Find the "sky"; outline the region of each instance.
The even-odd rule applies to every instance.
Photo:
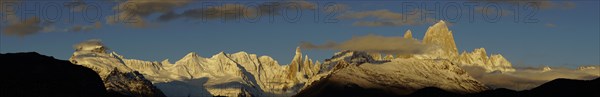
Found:
[[[294,55],[295,50],[303,41],[321,45],[330,41],[341,42],[358,36],[375,35],[390,37],[401,37],[406,30],[411,30],[416,39],[422,39],[428,27],[440,20],[447,21],[455,39],[459,52],[472,50],[480,47],[486,48],[488,54],[501,54],[518,67],[543,66],[575,67],[582,65],[600,65],[600,2],[593,0],[555,1],[527,1],[515,2],[511,0],[485,1],[472,0],[468,1],[455,0],[451,1],[299,1],[239,1],[157,0],[152,2],[131,0],[116,0],[112,1],[96,0],[73,1],[69,0],[48,1],[36,0],[25,1],[15,0],[2,0],[0,15],[1,20],[0,53],[35,52],[66,60],[74,53],[73,45],[91,39],[99,39],[112,50],[128,58],[152,61],[161,61],[165,59],[177,60],[191,52],[196,52],[204,57],[209,57],[222,51],[229,53],[243,51],[254,54],[271,56],[281,64],[288,64]],[[332,56],[337,50],[303,49],[302,52],[314,60],[323,60]],[[220,13],[239,15],[243,17],[228,16],[222,17]],[[278,6],[269,6],[274,2],[280,2]],[[266,9],[256,10],[259,6]],[[128,5],[135,6],[130,10]]]

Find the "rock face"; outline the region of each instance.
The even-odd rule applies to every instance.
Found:
[[[139,73],[137,71],[125,73],[120,71],[116,69],[115,69],[109,73],[104,79],[103,77],[104,85],[105,87],[106,85],[107,90],[112,91],[123,94],[124,95],[136,97],[164,97],[165,95],[149,81],[146,79]]]
[[[432,45],[435,47],[424,54],[414,55],[415,58],[420,59],[445,59],[450,60],[455,63],[461,66],[476,66],[484,68],[486,72],[492,72],[496,71],[505,72],[514,72],[515,70],[510,62],[501,55],[499,54],[493,54],[488,57],[485,48],[480,48],[476,49],[470,53],[464,52],[458,55],[457,49],[452,33],[448,28],[444,21],[441,21],[428,28],[423,40],[423,43]],[[404,56],[400,58],[407,58]]]
[[[325,66],[330,66],[331,69],[323,72],[323,76],[318,79],[312,79],[310,84],[295,96],[304,97],[319,97],[342,96],[362,96],[385,95],[406,95],[423,88],[428,87],[437,87],[447,91],[459,93],[470,93],[482,91],[486,89],[484,85],[471,77],[457,65],[448,60],[409,59],[394,59],[390,61],[379,61],[375,60],[368,54],[361,52],[343,51],[326,60],[324,63]]]
[[[301,51],[298,47],[293,62],[288,65],[281,65],[271,57],[265,56],[258,56],[254,54],[249,54],[245,52],[240,52],[229,54],[221,52],[208,58],[202,57],[193,52],[186,55],[175,63],[171,63],[167,60],[160,62],[152,62],[132,59],[128,59],[116,53],[103,53],[96,50],[80,50],[75,52],[71,58],[71,62],[91,68],[98,72],[102,76],[109,76],[115,75],[113,71],[121,72],[125,74],[116,74],[117,79],[125,78],[140,79],[147,79],[167,96],[173,96],[177,97],[184,96],[202,97],[209,96],[289,96],[295,94],[304,84],[308,79],[317,74],[320,69],[320,62],[315,63],[306,56],[303,60]],[[119,86],[124,84],[105,80],[109,85],[113,85],[125,94],[129,94],[140,90],[131,89],[130,86]],[[127,83],[148,83],[145,81],[134,82],[135,80],[125,81]],[[145,88],[144,91],[153,91],[156,89],[150,88]],[[160,94],[156,92],[150,92],[144,95]]]
[[[487,72],[492,72],[496,71],[505,72],[514,72],[515,70],[510,62],[501,55],[499,54],[492,54],[489,58],[486,52],[485,48],[477,48],[479,49],[475,49],[473,52],[467,53],[468,52],[463,52],[459,57],[455,59],[458,63],[464,66],[475,66],[482,67]]]
[[[113,95],[108,93],[105,88],[99,75],[92,70],[92,69],[77,65],[72,64],[67,61],[59,60],[32,52],[30,53],[16,53],[0,54],[0,58],[3,66],[0,71],[3,75],[3,79],[0,83],[2,90],[0,94],[4,97],[111,97],[124,96],[122,95]]]
[[[432,52],[435,53],[430,55],[436,55],[434,56],[430,56],[433,58],[450,59],[457,56],[458,54],[458,50],[455,43],[454,38],[452,34],[452,31],[449,30],[445,22],[443,21],[439,21],[439,22],[428,28],[422,41],[423,43],[427,44],[431,44],[438,47],[439,49]]]

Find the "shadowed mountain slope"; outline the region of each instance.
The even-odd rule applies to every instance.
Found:
[[[96,72],[88,68],[81,66],[72,64],[68,61],[58,60],[52,57],[45,56],[34,52],[30,52],[26,53],[16,53],[0,54],[0,58],[2,63],[2,68],[0,68],[0,72],[4,75],[0,84],[1,88],[0,93],[3,97],[101,97],[110,96],[110,97],[123,96],[118,94],[113,94],[106,91],[101,79]]]

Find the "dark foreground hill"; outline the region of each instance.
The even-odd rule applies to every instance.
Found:
[[[0,85],[2,87],[0,91],[0,96],[5,97],[104,97],[111,96],[109,97],[121,96],[121,95],[109,92],[107,92],[101,79],[97,73],[90,69],[79,65],[74,65],[68,61],[58,60],[54,58],[38,54],[39,53],[16,53],[0,54],[0,74],[2,74]]]
[[[552,81],[548,82],[530,90],[518,91],[511,90],[502,88],[498,89],[488,90],[476,93],[468,94],[455,93],[451,92],[445,91],[441,89],[433,87],[424,88],[414,92],[408,95],[396,95],[382,91],[376,91],[379,89],[369,89],[358,87],[337,87],[335,83],[327,82],[327,80],[320,81],[320,82],[313,85],[321,85],[313,88],[309,88],[303,91],[296,95],[296,97],[323,97],[335,95],[341,95],[345,97],[369,97],[373,96],[382,97],[600,97],[600,78],[597,78],[593,80],[583,80],[561,79],[556,79]],[[322,91],[315,91],[310,89],[320,90]]]
[[[556,79],[541,85],[537,87],[530,90],[519,91],[515,91],[506,89],[499,89],[489,90],[477,93],[471,94],[460,94],[448,92],[442,90],[437,88],[425,88],[413,93],[413,94],[406,96],[409,97],[600,97],[600,78],[597,78],[593,80],[583,80],[561,79]]]
[[[556,79],[548,82],[530,90],[518,91],[500,88],[501,89],[493,89],[477,92],[466,93],[464,92],[448,91],[435,87],[430,87],[419,89],[411,93],[405,94],[399,94],[407,91],[392,91],[379,87],[362,87],[351,81],[345,80],[336,80],[340,75],[335,75],[331,75],[323,78],[313,83],[293,96],[298,97],[600,97],[600,77],[593,80],[584,80],[562,79]],[[358,79],[360,78],[346,78],[350,80]],[[357,73],[355,72],[349,74],[351,75]]]

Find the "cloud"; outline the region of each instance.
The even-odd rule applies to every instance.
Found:
[[[558,25],[556,25],[552,23],[546,23],[545,26],[548,27],[553,28],[557,26]]]
[[[85,41],[74,45],[73,47],[76,51],[87,50],[100,50],[100,52],[104,52],[104,51],[109,49],[104,45],[100,39],[90,39]]]
[[[215,19],[220,18],[227,19],[236,18],[240,18],[243,16],[254,16],[257,11],[256,9],[248,9],[248,7],[244,5],[240,4],[225,4],[221,6],[217,6],[206,8],[198,8],[187,10],[180,14],[174,13],[175,12],[170,12],[166,14],[164,14],[159,17],[159,21],[168,21],[180,18],[199,19],[197,20],[204,19]]]
[[[372,26],[370,27],[377,26],[399,26],[416,25],[420,25],[429,23],[433,23],[437,20],[432,18],[427,17],[423,18],[422,15],[425,14],[423,10],[413,10],[407,13],[397,13],[386,9],[382,9],[380,10],[366,11],[356,12],[352,12],[344,14],[343,14],[337,18],[344,19],[358,19],[360,20],[352,24],[358,26]],[[369,18],[375,18],[375,20],[371,21],[362,21],[359,19],[366,19]]]
[[[343,13],[347,11],[349,8],[349,6],[345,4],[342,4],[337,3],[333,4],[329,6],[323,8],[323,11],[329,13],[335,12],[339,13]]]
[[[44,28],[41,21],[38,17],[31,17],[22,22],[18,22],[13,24],[8,25],[3,29],[4,34],[9,35],[21,36],[22,37],[28,35],[34,34],[39,32],[43,30]]]
[[[321,45],[315,45],[311,43],[306,42],[302,42],[300,46],[301,48],[310,49],[324,49],[345,50],[360,51],[371,52],[375,52],[391,54],[417,54],[422,53],[430,49],[430,46],[422,43],[417,40],[413,39],[408,39],[401,37],[387,37],[375,35],[368,35],[364,36],[354,37],[341,43],[329,42],[325,44]]]
[[[600,69],[600,65],[599,65],[592,69],[575,69],[554,67],[549,71],[545,71],[541,68],[518,68],[516,72],[498,73],[486,73],[484,69],[480,67],[468,66],[461,67],[470,74],[469,75],[473,77],[478,80],[484,84],[493,88],[504,88],[516,90],[524,90],[533,88],[538,86],[549,81],[559,78],[577,79],[584,80],[588,80],[600,77],[599,71]]]
[[[575,8],[575,3],[568,1],[560,1],[542,0],[521,0],[523,1],[517,0],[471,0],[474,1],[481,1],[499,3],[513,4],[526,5],[532,7],[536,7],[542,9],[547,9],[560,8],[564,8],[568,9]]]
[[[567,2],[569,1],[565,2],[564,2],[562,6],[563,9],[572,9],[576,7],[576,3],[572,2]]]
[[[16,12],[20,10],[18,9],[17,9],[13,6],[19,6],[19,4],[21,0],[5,0],[0,2],[0,7],[2,7],[0,11],[0,17],[4,16],[5,17],[1,19],[6,19],[6,21],[10,24],[14,24],[19,22],[19,18],[17,16]],[[4,22],[4,20],[0,21],[0,22]]]
[[[81,12],[86,8],[87,4],[82,0],[74,0],[70,2],[65,2],[65,7],[70,8],[72,12]]]
[[[178,14],[174,12],[168,12],[158,17],[158,21],[169,21],[181,18],[202,20],[203,19],[208,19],[212,20],[217,19],[238,19],[246,17],[249,18],[255,18],[258,16],[276,15],[280,15],[280,11],[287,9],[292,9],[297,8],[301,10],[315,10],[317,5],[306,1],[291,1],[287,2],[268,2],[260,4],[255,5],[251,4],[244,4],[234,3],[224,4],[216,6],[212,6],[205,8],[197,8],[186,10],[182,13]]]
[[[75,25],[69,28],[64,29],[63,31],[66,32],[74,32],[87,31],[85,32],[90,31],[96,29],[98,29],[102,27],[102,24],[100,22],[96,22],[92,25]]]
[[[174,9],[182,7],[186,5],[192,1],[193,0],[127,0],[129,1],[122,2],[113,8],[114,9],[119,12],[119,13],[107,17],[107,23],[109,24],[124,23],[130,25],[134,27],[146,27],[148,22],[144,19],[152,14],[159,13],[165,13],[172,12]]]

